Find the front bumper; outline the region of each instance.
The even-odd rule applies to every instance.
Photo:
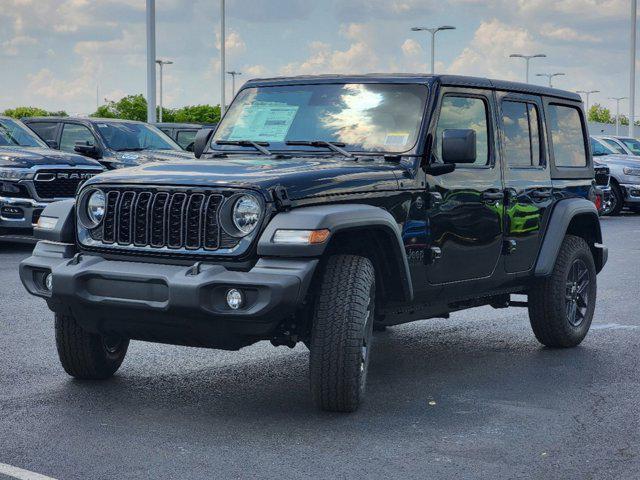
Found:
[[[640,184],[619,184],[623,189],[626,203],[640,203]]]
[[[198,264],[190,267],[164,264],[109,260],[99,256],[77,253],[73,245],[39,241],[32,256],[20,264],[20,277],[26,289],[32,294],[46,299],[50,308],[59,314],[72,315],[82,327],[92,332],[116,334],[135,339],[183,345],[230,349],[237,349],[263,339],[269,339],[282,322],[292,317],[303,301],[318,261],[314,259],[294,260],[261,259],[249,272],[232,271],[220,265]],[[246,298],[244,306],[234,311],[225,304],[226,293],[230,287],[240,289]],[[52,275],[52,291],[46,291],[44,278],[50,271]]]
[[[17,198],[0,196],[0,228],[6,232],[11,234],[11,230],[32,230],[34,225],[36,224],[41,213],[48,203],[39,202],[28,198]]]

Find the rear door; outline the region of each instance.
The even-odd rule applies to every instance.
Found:
[[[495,136],[495,105],[493,92],[479,89],[448,87],[442,89],[434,134],[433,162],[441,163],[441,145],[443,131],[450,129],[473,129],[476,134],[476,161],[472,164],[458,164],[454,172],[429,179],[430,206],[428,219],[431,239],[431,250],[438,258],[427,267],[428,282],[433,285],[486,278],[491,276],[495,269],[501,253],[503,237],[502,220],[504,195],[499,158]]]
[[[525,272],[532,268],[536,258],[552,203],[552,185],[548,162],[548,154],[546,138],[544,131],[543,106],[541,99],[535,96],[498,92],[497,97],[500,110],[501,149],[504,169],[505,195],[505,249],[505,270],[509,273]]]

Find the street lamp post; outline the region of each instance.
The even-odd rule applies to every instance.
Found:
[[[637,25],[637,0],[631,0],[631,31],[630,66],[630,92],[629,125],[629,136],[634,139],[635,103],[636,59],[636,47]]]
[[[565,74],[566,73],[559,72],[557,73],[550,73],[552,74],[544,73],[539,73],[535,75],[539,77],[544,77],[548,79],[548,85],[551,89],[553,87],[552,83],[552,79],[555,77],[560,76],[564,76]]]
[[[226,71],[226,40],[225,9],[225,0],[220,0],[221,12],[221,26],[220,24],[221,32],[221,42],[220,46],[221,64],[220,66],[221,70],[221,101],[220,106],[221,116],[223,116],[225,112],[226,108]]]
[[[155,17],[155,0],[146,0],[146,37],[147,49],[146,53],[147,57],[147,122],[152,123],[156,123],[156,73],[155,69],[156,53]]]
[[[450,30],[455,30],[457,27],[449,26],[441,26],[436,28],[420,27],[415,27],[411,28],[412,31],[416,32],[423,31],[428,31],[431,35],[431,74],[435,74],[435,39],[436,35],[439,31]]]
[[[159,122],[163,122],[163,69],[164,65],[170,65],[174,63],[171,61],[167,61],[158,59],[156,62],[160,67],[159,72]]]
[[[229,74],[232,78],[232,95],[235,96],[236,90],[236,77],[242,75],[242,72],[236,71],[228,71],[227,74]]]
[[[616,136],[619,136],[620,132],[619,133],[620,121],[620,101],[627,99],[629,97],[609,97],[610,100],[612,100],[616,101]]]
[[[579,94],[584,94],[586,98],[586,108],[587,116],[588,116],[590,108],[590,95],[596,93],[600,93],[600,91],[599,90],[595,90],[585,91],[580,90],[575,92]]]
[[[526,72],[525,79],[526,83],[529,83],[529,70],[530,60],[534,58],[546,58],[546,54],[536,54],[532,55],[518,54],[512,54],[511,53],[510,58],[522,58],[525,60],[526,64]]]

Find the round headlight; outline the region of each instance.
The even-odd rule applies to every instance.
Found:
[[[243,195],[237,199],[234,205],[232,213],[232,217],[234,225],[243,236],[249,235],[257,226],[259,222],[261,214],[261,207],[257,199],[250,195]]]
[[[87,211],[87,216],[91,223],[95,226],[99,225],[104,217],[105,211],[105,194],[101,191],[97,190],[91,193],[87,201],[86,207]]]

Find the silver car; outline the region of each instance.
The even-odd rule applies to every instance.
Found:
[[[611,197],[610,215],[618,215],[626,205],[636,213],[640,213],[640,156],[619,153],[600,137],[591,137],[591,147],[593,156],[601,163],[607,165],[610,169],[612,195]]]
[[[600,136],[595,136],[596,139],[605,144],[617,153],[623,155],[640,156],[640,141],[631,137],[620,136],[602,135]]]

